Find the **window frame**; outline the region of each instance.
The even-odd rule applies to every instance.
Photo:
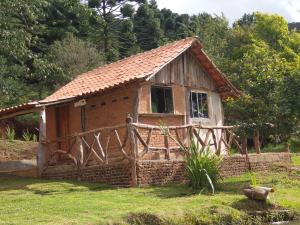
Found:
[[[174,115],[175,110],[174,107],[174,95],[172,86],[166,85],[150,85],[150,112],[151,114],[170,115]],[[153,112],[152,101],[152,88],[156,88],[169,89],[171,90],[172,104],[172,111],[170,112],[158,113],[160,112]]]
[[[190,118],[193,121],[200,121],[211,120],[211,112],[210,95],[208,91],[202,90],[196,90],[190,89],[188,93],[188,107]],[[208,110],[207,116],[209,117],[194,117],[191,112],[192,108],[191,100],[192,93],[202,94],[206,94],[207,100],[207,112]]]

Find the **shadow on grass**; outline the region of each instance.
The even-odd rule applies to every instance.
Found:
[[[147,192],[149,195],[153,195],[160,198],[164,199],[175,198],[191,196],[197,194],[197,193],[192,190],[188,185],[180,184],[171,184],[173,185],[157,186],[153,186],[145,188],[148,189]]]
[[[238,201],[232,203],[231,206],[232,207],[239,210],[246,211],[266,211],[271,210],[279,207],[273,204],[268,201],[264,202],[265,201],[257,201],[251,200],[245,197],[245,199],[242,199]]]
[[[0,177],[0,193],[4,191],[26,191],[34,193],[32,194],[42,195],[65,194],[77,192],[92,191],[100,191],[116,189],[116,188],[108,185],[102,184],[95,184],[80,182],[65,180],[43,180],[35,178],[23,178],[14,176],[2,175]],[[14,192],[10,193],[14,195]]]
[[[218,184],[217,187],[218,191],[220,191],[224,193],[233,194],[241,194],[242,192],[242,188],[243,188],[249,185],[249,181],[247,180],[230,180],[228,181],[224,181]]]

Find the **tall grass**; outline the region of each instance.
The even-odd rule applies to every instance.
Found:
[[[220,165],[222,161],[222,157],[216,155],[214,152],[210,151],[210,148],[203,149],[199,147],[199,143],[192,139],[185,155],[185,160],[187,168],[187,173],[190,183],[191,187],[196,191],[202,191],[206,189],[210,189],[214,195],[215,190],[215,186],[220,176],[219,171]],[[160,124],[161,132],[162,135],[166,135],[174,141],[180,146],[182,150],[186,148],[179,143],[175,138],[171,136],[169,130],[164,124]]]
[[[14,128],[8,126],[6,129],[6,133],[7,139],[11,142],[15,140],[16,133],[15,132]]]
[[[24,130],[22,136],[24,140],[25,141],[31,141],[31,140],[33,136],[28,130],[28,128],[25,132]]]
[[[206,189],[210,189],[214,195],[215,190],[215,186],[220,176],[219,173],[219,169],[222,158],[214,153],[208,148],[201,151],[195,141],[192,141],[188,149],[188,153],[185,157],[185,161],[187,166],[187,172],[190,182],[191,187],[195,190],[201,191]]]

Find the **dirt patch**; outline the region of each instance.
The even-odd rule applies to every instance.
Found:
[[[7,161],[15,160],[30,159],[35,159],[37,155],[38,147],[38,143],[36,142],[28,142],[16,140],[11,142],[7,140],[0,140],[0,162]]]

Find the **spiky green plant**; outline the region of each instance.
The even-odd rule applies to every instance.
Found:
[[[7,127],[6,128],[6,133],[7,139],[11,142],[15,140],[15,134],[16,136],[15,132],[14,128],[13,128],[9,126]]]
[[[32,139],[32,135],[28,130],[28,129],[24,131],[23,132],[22,136],[25,141],[31,141]]]
[[[256,173],[251,171],[252,172],[249,172],[250,179],[251,183],[251,186],[255,187],[256,185],[257,187],[257,180]]]
[[[187,172],[190,182],[190,184],[194,190],[199,190],[201,191],[206,189],[210,189],[214,195],[215,190],[215,186],[219,178],[219,169],[222,158],[211,152],[209,148],[202,151],[199,149],[195,141],[191,141],[191,143],[188,149],[189,154],[186,155],[185,160],[187,167]]]
[[[215,191],[215,185],[219,178],[219,168],[223,157],[218,156],[212,152],[209,148],[203,149],[199,147],[199,143],[192,139],[190,144],[187,148],[181,145],[170,133],[168,128],[162,123],[160,123],[160,129],[162,135],[166,135],[180,146],[180,148],[186,152],[185,160],[187,167],[187,171],[188,177],[190,181],[190,184],[195,191],[200,191],[204,190],[208,188],[212,190],[213,195]]]
[[[35,134],[33,134],[32,139],[33,142],[37,142],[38,140],[37,139],[37,135]]]

